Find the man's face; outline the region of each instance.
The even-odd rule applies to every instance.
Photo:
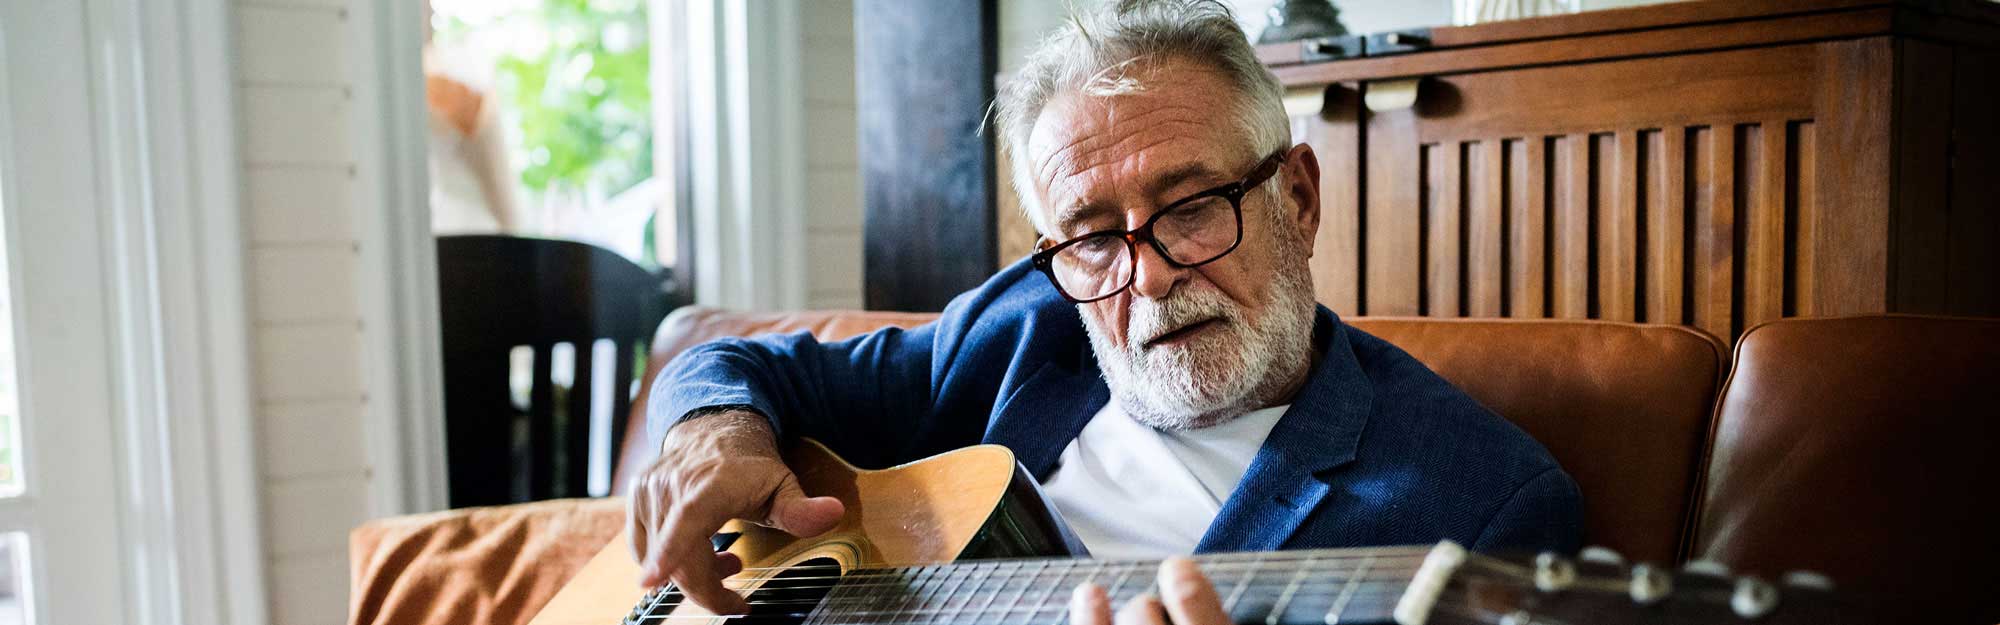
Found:
[[[1307,262],[1317,224],[1317,170],[1310,149],[1300,146],[1290,152],[1278,178],[1243,196],[1243,240],[1234,252],[1195,268],[1173,268],[1148,245],[1140,245],[1132,285],[1119,295],[1079,306],[1113,392],[1132,416],[1157,427],[1200,427],[1217,423],[1290,394],[1310,364],[1310,334],[1313,305]],[[1137,228],[1162,207],[1199,192],[1239,180],[1268,154],[1256,153],[1236,117],[1238,92],[1224,77],[1205,66],[1171,61],[1134,70],[1144,90],[1108,98],[1070,92],[1052,99],[1039,115],[1026,150],[1043,211],[1044,236],[1057,241],[1100,230]]]

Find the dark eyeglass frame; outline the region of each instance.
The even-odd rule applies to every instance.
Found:
[[[1148,243],[1159,256],[1172,267],[1186,269],[1208,264],[1228,255],[1241,245],[1243,234],[1242,200],[1247,193],[1265,183],[1278,172],[1286,160],[1287,150],[1280,150],[1260,162],[1243,178],[1235,182],[1198,192],[1164,206],[1140,226],[1131,230],[1113,229],[1090,232],[1052,245],[1046,237],[1039,239],[1036,252],[1031,257],[1032,265],[1045,275],[1065,299],[1078,304],[1088,303],[1110,298],[1128,289],[1136,278],[1138,255],[1137,243],[1142,240]],[[1221,197],[1228,201],[1234,213],[1236,228],[1234,239],[1227,248],[1207,259],[1186,263],[1178,261],[1153,234],[1154,225],[1163,217],[1188,204],[1211,197]],[[1127,246],[1127,258],[1132,267],[1127,273],[1123,284],[1099,296],[1083,299],[1071,295],[1062,285],[1055,272],[1054,259],[1064,249],[1082,242],[1105,236],[1118,236]]]

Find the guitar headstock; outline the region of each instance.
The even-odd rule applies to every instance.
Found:
[[[1699,560],[1678,569],[1643,562],[1629,564],[1609,549],[1592,546],[1573,559],[1548,552],[1520,560],[1468,554],[1440,590],[1428,623],[1490,623],[1502,625],[1615,623],[1674,624],[1684,623],[1781,625],[1861,622],[1849,607],[1837,601],[1828,578],[1809,572],[1791,572],[1776,580],[1734,575],[1722,564]]]

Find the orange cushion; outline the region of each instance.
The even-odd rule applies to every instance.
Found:
[[[579,569],[624,527],[624,498],[558,500],[487,508],[473,508],[371,521],[350,532],[351,572],[350,623],[354,625],[441,625],[454,624],[510,625],[528,622]]]

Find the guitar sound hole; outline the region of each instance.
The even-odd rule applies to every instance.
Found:
[[[745,620],[759,625],[770,624],[796,625],[803,623],[829,592],[840,572],[837,561],[829,558],[818,558],[805,561],[779,574],[762,585],[747,598],[752,611]]]

